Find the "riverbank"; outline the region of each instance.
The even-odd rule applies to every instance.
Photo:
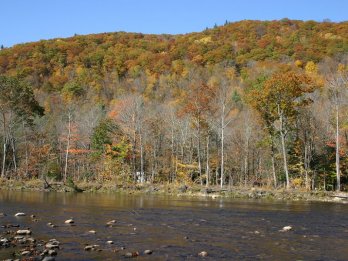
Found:
[[[197,197],[203,197],[215,199],[222,198],[249,199],[286,200],[284,201],[306,201],[335,202],[348,203],[348,192],[342,192],[338,193],[334,191],[306,191],[302,189],[277,189],[254,187],[226,187],[222,189],[218,186],[209,187],[209,188],[196,185],[160,184],[138,184],[116,185],[110,182],[101,184],[96,182],[78,182],[67,185],[62,182],[51,182],[47,183],[39,179],[27,180],[14,180],[0,179],[0,190],[33,191],[43,191],[47,192],[51,191],[62,192],[106,193],[142,194],[182,196]]]

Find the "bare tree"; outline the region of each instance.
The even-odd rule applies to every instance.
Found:
[[[340,171],[340,115],[341,107],[347,103],[346,100],[347,94],[348,78],[346,73],[342,72],[336,72],[328,75],[326,82],[327,84],[328,94],[334,108],[335,114],[335,129],[336,151],[335,155],[336,161],[335,163],[336,167],[336,181],[337,183],[336,190],[339,191],[341,190]]]

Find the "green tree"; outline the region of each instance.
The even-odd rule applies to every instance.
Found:
[[[104,153],[106,149],[106,145],[112,145],[112,135],[114,135],[119,129],[115,122],[108,118],[102,120],[94,130],[91,140],[92,140],[91,144],[92,148],[95,152],[94,155],[96,156],[100,156]]]
[[[16,172],[17,166],[16,151],[14,135],[13,134],[16,124],[23,122],[30,124],[32,124],[35,116],[39,115],[43,115],[44,111],[43,109],[36,100],[31,87],[25,82],[16,77],[0,76],[0,110],[3,133],[3,155],[1,177],[5,177],[6,159],[8,152],[8,148],[12,148],[12,157],[14,169]]]

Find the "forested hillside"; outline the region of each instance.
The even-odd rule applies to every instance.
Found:
[[[66,181],[67,179],[112,182],[118,185],[139,182],[214,185],[301,187],[308,189],[347,190],[348,178],[348,22],[340,23],[284,20],[278,21],[245,21],[230,23],[201,32],[182,35],[150,35],[120,32],[71,37],[17,45],[0,50],[1,176],[11,178],[49,178]]]

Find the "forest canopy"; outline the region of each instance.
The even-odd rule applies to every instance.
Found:
[[[2,177],[41,178],[110,181],[122,184],[133,182],[145,182],[198,183],[202,185],[251,185],[298,187],[309,189],[347,189],[348,177],[347,93],[348,51],[348,22],[334,23],[283,19],[279,21],[244,21],[229,23],[199,32],[180,35],[158,35],[118,32],[61,38],[17,45],[0,50],[1,91],[8,95],[19,89],[14,88],[7,92],[5,83],[14,78],[21,87],[17,96],[25,98],[10,105],[8,110],[2,110],[1,130],[2,146],[1,159]],[[12,113],[20,105],[29,104],[25,111],[30,117],[30,124],[14,119]]]

